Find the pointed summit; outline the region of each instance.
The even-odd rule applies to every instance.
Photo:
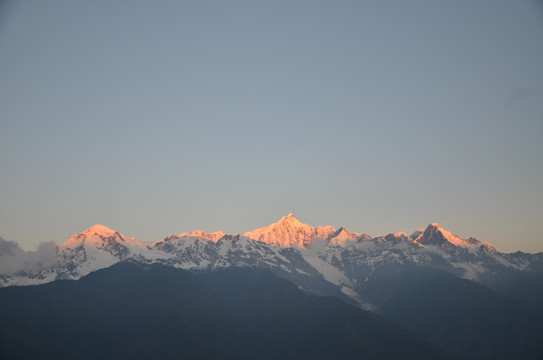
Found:
[[[302,225],[306,225],[302,223],[292,214],[294,213],[289,213],[288,215],[281,218],[278,222],[278,224],[283,224]]]
[[[451,250],[457,247],[467,247],[476,245],[472,241],[465,240],[450,232],[441,227],[438,223],[432,223],[426,227],[423,233],[418,236],[415,241],[420,244],[425,246],[430,245],[439,246],[439,247],[447,250]]]
[[[295,246],[302,248],[306,248],[310,246],[311,242],[314,238],[326,238],[336,230],[331,226],[325,227],[320,227],[314,228],[297,220],[291,212],[287,216],[283,217],[277,222],[261,228],[246,233],[243,235],[254,240],[263,242],[269,245],[277,245],[286,247]]]
[[[352,233],[347,230],[343,227],[340,227],[339,229],[329,236],[328,240],[330,245],[343,246],[344,246],[349,243],[355,242],[356,241],[360,238],[360,234],[356,233]]]

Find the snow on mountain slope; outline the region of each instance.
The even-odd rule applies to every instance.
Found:
[[[342,246],[346,246],[347,244],[355,242],[361,238],[361,235],[357,233],[352,233],[346,230],[346,229],[342,227],[339,229],[328,238],[329,242],[329,245]]]
[[[282,218],[277,222],[267,226],[245,233],[244,236],[273,246],[279,246],[288,247],[295,246],[301,248],[306,248],[310,246],[312,241],[317,238],[326,239],[336,231],[332,226],[318,227],[314,228],[297,220],[291,212],[290,214]]]
[[[67,241],[58,246],[57,251],[59,259],[59,268],[66,267],[66,271],[60,273],[58,278],[67,279],[78,278],[98,269],[110,266],[129,257],[131,253],[130,247],[138,246],[139,242],[135,239],[128,239],[124,235],[119,233],[104,226],[97,224],[78,234],[74,235]]]
[[[480,242],[476,240],[471,238],[468,240],[461,239],[461,238],[444,229],[436,223],[431,223],[416,239],[415,237],[414,241],[424,246],[431,245],[438,246],[444,249],[452,249],[455,247],[468,247],[472,248],[480,244]]]
[[[13,274],[0,274],[0,286],[40,284],[60,279],[77,279],[93,271],[110,266],[120,261],[132,259],[145,263],[159,263],[170,266],[195,271],[210,270],[228,267],[254,267],[265,268],[293,282],[306,291],[323,295],[347,296],[364,307],[371,308],[371,304],[363,304],[360,284],[371,278],[378,268],[390,266],[411,266],[444,270],[457,276],[475,280],[499,275],[502,271],[523,271],[529,269],[532,262],[542,260],[536,255],[520,253],[502,255],[488,243],[482,243],[472,238],[462,239],[434,223],[423,229],[417,230],[410,236],[403,232],[373,237],[350,232],[342,227],[337,230],[331,226],[312,227],[297,220],[294,215],[289,214],[273,224],[239,235],[227,235],[220,231],[209,234],[199,230],[170,236],[154,242],[141,242],[101,225],[95,225],[84,231],[71,237],[57,247],[58,263],[36,271],[23,271]]]
[[[124,242],[126,238],[125,236],[121,234],[102,225],[97,224],[78,234],[73,235],[65,242],[58,246],[60,250],[70,250],[78,247],[87,245],[91,247],[98,248],[104,247],[109,242],[108,239],[117,237],[120,241]]]
[[[220,231],[215,232],[211,233],[206,233],[200,230],[196,230],[189,233],[182,233],[178,235],[179,237],[186,236],[190,236],[195,237],[204,238],[211,241],[216,242],[221,238],[226,235],[224,232]]]

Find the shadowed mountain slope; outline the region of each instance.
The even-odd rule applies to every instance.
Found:
[[[328,359],[332,358],[427,359],[439,359],[443,357],[438,350],[389,321],[378,316],[355,308],[335,298],[309,296],[299,291],[295,286],[265,270],[251,269],[232,269],[192,274],[183,270],[159,265],[143,265],[130,262],[122,262],[109,268],[97,271],[77,281],[59,281],[43,285],[0,289],[0,340],[3,345],[0,354],[3,359],[41,358],[90,359],[98,358],[109,359],[177,358],[190,359]]]
[[[510,299],[472,281],[458,278],[443,271],[410,267],[392,266],[378,270],[370,281],[360,285],[359,292],[368,294],[372,303],[377,304],[377,312],[403,326],[459,359],[543,359],[543,347],[540,340],[543,333],[543,316],[526,305]]]

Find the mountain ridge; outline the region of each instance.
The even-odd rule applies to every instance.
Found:
[[[71,237],[56,248],[57,261],[53,264],[32,270],[0,274],[0,287],[19,285],[32,285],[66,279],[77,279],[99,269],[105,268],[123,260],[132,259],[145,263],[157,263],[188,270],[222,269],[229,267],[256,267],[270,270],[279,276],[287,279],[309,293],[339,296],[366,309],[372,309],[375,304],[368,303],[358,289],[358,284],[371,278],[376,270],[384,266],[398,265],[443,270],[461,278],[490,283],[503,274],[529,271],[533,268],[543,267],[543,254],[532,254],[520,253],[508,254],[500,253],[490,245],[471,238],[463,239],[435,223],[431,223],[424,230],[418,229],[409,237],[404,231],[372,237],[366,234],[353,233],[342,227],[336,229],[331,225],[314,227],[301,222],[291,213],[274,223],[242,234],[228,235],[221,231],[206,233],[200,230],[168,236],[163,239],[151,242],[143,242],[102,225],[97,224]]]
[[[494,247],[488,242],[482,243],[474,238],[463,239],[442,227],[437,223],[431,223],[427,227],[416,230],[409,237],[404,231],[371,237],[370,235],[351,232],[344,227],[335,228],[331,225],[313,227],[298,220],[291,212],[274,223],[241,234],[227,234],[221,230],[209,233],[199,230],[169,235],[162,239],[148,242],[140,241],[136,238],[129,238],[117,231],[100,224],[96,224],[77,234],[72,235],[69,239],[58,246],[61,246],[84,234],[93,234],[99,237],[107,237],[117,234],[122,240],[136,242],[142,245],[152,245],[172,237],[189,237],[204,238],[216,242],[225,235],[242,235],[251,239],[275,246],[306,248],[310,246],[313,240],[318,239],[330,241],[334,245],[344,245],[347,241],[366,240],[381,237],[404,235],[420,245],[440,245],[444,241],[456,246],[484,245],[490,248]],[[442,236],[441,242],[435,239],[435,232]]]
[[[268,271],[285,280],[306,294],[338,298],[358,308],[380,314],[403,326],[457,358],[478,360],[497,358],[503,348],[508,354],[504,359],[520,359],[537,358],[525,354],[539,354],[538,343],[526,329],[539,329],[543,315],[543,253],[529,254],[520,252],[505,254],[473,238],[463,239],[434,223],[409,235],[403,232],[375,236],[353,233],[342,227],[322,226],[313,227],[299,221],[291,213],[275,223],[242,234],[206,233],[199,230],[171,235],[155,242],[142,242],[99,224],[72,236],[56,248],[56,262],[28,270],[0,274],[0,286],[15,289],[25,285],[59,285],[83,278],[94,278],[120,263],[135,262],[146,268],[157,266],[174,270],[186,270],[194,274],[216,274],[225,271]],[[477,342],[477,333],[488,328],[496,335],[486,336],[484,342]],[[498,324],[513,324],[500,329]]]

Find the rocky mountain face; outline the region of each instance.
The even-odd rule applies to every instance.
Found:
[[[520,253],[508,254],[500,253],[491,245],[472,238],[462,239],[434,223],[416,231],[410,236],[403,232],[373,237],[350,232],[344,228],[336,229],[331,226],[312,227],[297,220],[293,215],[289,214],[271,225],[239,235],[229,235],[219,232],[207,234],[201,231],[171,235],[161,240],[150,243],[141,242],[101,225],[96,225],[72,237],[57,247],[58,263],[33,271],[23,271],[0,275],[0,287],[37,284],[66,279],[78,279],[96,270],[108,267],[123,260],[132,259],[144,263],[155,263],[193,271],[201,271],[237,267],[252,267],[270,270],[279,276],[289,280],[308,293],[339,296],[364,308],[371,309],[377,307],[366,294],[364,284],[370,282],[377,272],[388,267],[412,267],[420,269],[442,270],[457,277],[476,281],[485,284],[497,284],[500,277],[526,273],[542,267],[543,253],[535,254]]]

